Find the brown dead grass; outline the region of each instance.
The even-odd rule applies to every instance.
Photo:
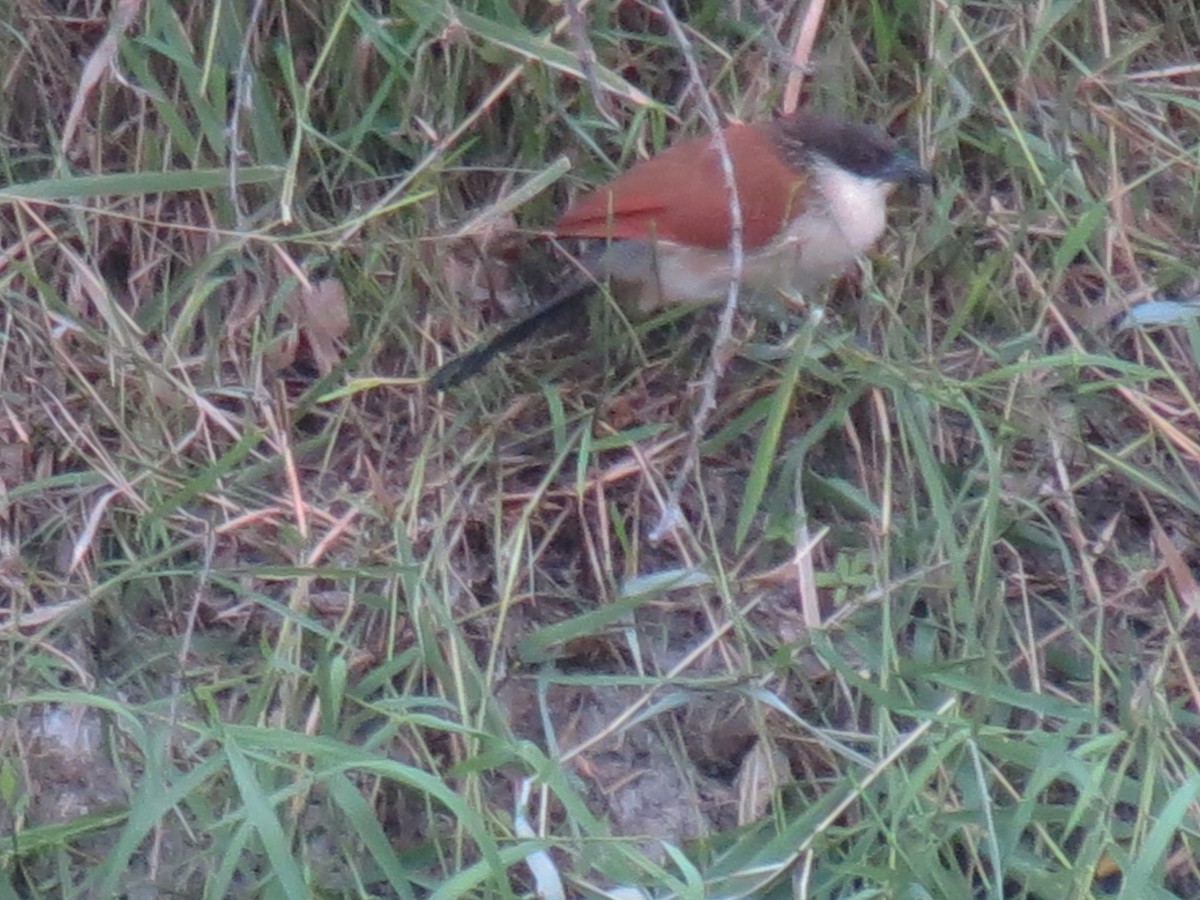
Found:
[[[254,22],[165,2],[119,5],[111,20],[18,1],[3,36],[0,219],[0,669],[5,676],[0,802],[7,889],[105,894],[144,883],[254,895],[264,879],[336,893],[424,896],[457,875],[473,897],[534,889],[515,847],[513,785],[535,773],[544,790],[530,814],[574,892],[625,883],[681,891],[669,844],[682,846],[712,895],[923,889],[933,896],[1159,896],[1196,895],[1200,437],[1197,325],[1114,332],[1107,320],[1146,295],[1192,295],[1200,209],[1197,17],[1190,4],[1076,4],[1052,21],[1045,5],[929,3],[891,21],[859,3],[827,12],[807,99],[902,132],[938,173],[943,190],[905,203],[868,274],[839,283],[830,298],[845,319],[811,327],[739,320],[744,353],[722,380],[674,530],[651,542],[685,458],[712,328],[710,314],[637,331],[594,312],[592,342],[566,337],[515,355],[454,396],[429,397],[420,378],[489,331],[557,262],[527,237],[571,194],[702,120],[677,50],[654,4],[620,3],[572,37],[558,6],[532,4],[501,33],[469,17],[421,20],[411,4],[387,17],[268,5]],[[688,20],[701,74],[723,113],[764,116],[781,87],[774,39],[746,35],[757,14],[697,2]],[[86,751],[46,726],[57,708],[80,710],[76,737],[109,723],[108,743]],[[764,350],[789,340],[807,349],[793,373]],[[600,73],[563,71],[590,42]],[[799,3],[767,23],[788,44]],[[576,166],[566,178],[536,180],[563,153]],[[236,102],[239,70],[257,92]],[[529,37],[549,30],[560,56]]]

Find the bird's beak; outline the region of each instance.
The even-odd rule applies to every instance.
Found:
[[[883,180],[899,184],[927,185],[936,189],[936,180],[933,174],[921,166],[913,156],[904,151],[897,151],[881,174]]]

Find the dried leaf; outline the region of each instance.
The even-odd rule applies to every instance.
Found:
[[[301,336],[306,339],[320,373],[325,376],[338,365],[342,357],[342,343],[349,330],[350,321],[344,288],[339,280],[330,278],[319,281],[314,284],[298,286],[288,306],[288,314],[298,328]],[[285,356],[289,353],[294,358],[296,349],[285,346],[281,348]]]
[[[493,300],[509,315],[515,314],[521,306],[520,299],[512,287],[510,263],[520,249],[515,222],[510,214],[486,219],[483,226],[469,235],[460,237],[446,243],[437,259],[444,282],[454,295],[470,305]]]
[[[85,103],[100,82],[103,75],[113,64],[117,56],[120,40],[132,25],[141,9],[141,0],[122,0],[116,6],[113,17],[107,32],[86,63],[80,77],[80,82],[63,128],[61,143],[64,152],[70,147],[82,116]]]
[[[777,790],[791,780],[790,764],[786,756],[767,739],[760,738],[744,758],[735,783],[738,796],[738,825],[743,826],[759,820],[765,815],[769,802]]]
[[[1178,595],[1191,615],[1200,619],[1200,586],[1183,555],[1156,519],[1153,523],[1153,537]]]

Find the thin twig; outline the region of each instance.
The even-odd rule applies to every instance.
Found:
[[[690,82],[697,92],[701,114],[712,133],[713,145],[717,152],[729,200],[731,269],[728,290],[710,356],[709,366],[702,383],[702,395],[692,423],[691,438],[680,469],[673,482],[659,521],[650,534],[651,541],[660,541],[674,528],[681,517],[680,498],[685,484],[698,460],[699,446],[715,403],[717,384],[727,361],[732,354],[732,332],[739,301],[741,280],[744,268],[743,217],[733,164],[717,112],[702,80],[690,41],[666,0],[660,0],[659,5],[673,38],[687,65]]]
[[[782,108],[784,115],[791,115],[798,106],[805,77],[811,68],[811,56],[824,11],[825,4],[824,0],[811,0],[803,17],[791,58],[792,66],[786,85]]]

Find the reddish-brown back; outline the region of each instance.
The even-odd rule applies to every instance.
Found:
[[[727,249],[731,234],[730,202],[719,154],[710,136],[682,142],[647,160],[638,163],[614,181],[583,196],[563,214],[554,227],[557,235],[572,237],[666,241],[709,249]],[[723,131],[734,169],[743,221],[742,243],[747,251],[759,250],[771,242],[786,224],[804,211],[802,188],[807,175],[788,167],[781,159],[772,124],[734,124]]]

